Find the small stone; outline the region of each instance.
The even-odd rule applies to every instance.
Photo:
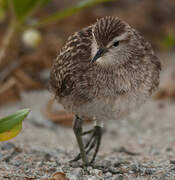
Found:
[[[168,152],[173,151],[173,148],[171,147],[167,147],[166,150]]]
[[[175,164],[175,160],[170,160],[171,165],[172,164]]]
[[[77,161],[72,161],[71,163],[70,161],[70,166],[74,168],[76,168],[80,166],[79,162]],[[87,170],[89,168],[88,166]]]
[[[82,168],[76,168],[71,172],[78,177],[82,174]]]
[[[120,173],[120,170],[114,167],[110,167],[109,169],[112,174],[116,174]]]
[[[154,172],[149,168],[148,167],[145,171],[145,172],[146,175],[150,175]]]
[[[16,147],[15,146],[13,143],[9,142],[8,142],[4,144],[3,144],[1,148],[1,150],[8,150]]]
[[[96,177],[92,176],[90,177],[88,177],[87,180],[96,180]]]
[[[0,161],[3,157],[2,153],[1,152],[0,155]]]
[[[118,161],[114,163],[114,167],[118,167],[123,163],[120,161]]]
[[[46,161],[50,161],[50,160],[52,156],[48,153],[47,152],[44,156],[44,160]]]
[[[112,177],[112,173],[108,172],[105,174],[105,178],[107,178]]]
[[[123,175],[116,175],[111,179],[114,180],[123,180],[124,179]]]
[[[87,169],[87,171],[91,171],[93,168],[90,166],[88,166]]]
[[[100,170],[96,169],[94,169],[94,174],[97,176],[102,176],[103,174],[104,173]]]
[[[87,168],[87,169],[91,175],[95,175],[94,169],[91,167],[92,168]]]
[[[131,167],[131,171],[135,172],[133,173],[138,173],[140,170],[138,166],[134,164],[132,164]]]
[[[18,160],[13,163],[13,164],[18,167],[21,165],[21,161]]]
[[[113,164],[110,163],[112,162],[108,160],[104,160],[101,165],[105,167],[109,167]]]
[[[78,180],[78,177],[75,175],[68,173],[67,172],[66,177],[70,180]]]

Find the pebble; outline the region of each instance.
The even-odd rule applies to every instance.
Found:
[[[81,176],[82,172],[82,168],[75,168],[72,172],[74,175],[78,177]]]
[[[88,170],[90,172],[93,168],[90,166],[88,166],[87,168],[87,172]]]
[[[167,147],[166,150],[168,152],[173,151],[173,148],[171,147]]]
[[[172,164],[175,164],[175,160],[170,160],[171,165]]]
[[[146,176],[147,175],[149,175],[153,174],[153,170],[149,168],[148,167],[145,171]]]
[[[0,161],[3,157],[2,153],[1,152],[0,155]]]
[[[113,176],[112,180],[124,180],[124,179],[123,175],[117,175]]]
[[[87,180],[97,180],[96,177],[92,176],[90,177],[88,177]]]
[[[112,177],[112,173],[108,172],[106,173],[105,174],[105,178],[107,178]]]
[[[96,169],[94,169],[94,174],[97,176],[102,176],[103,174],[104,173],[100,170]]]
[[[134,171],[132,172],[137,173],[139,169],[137,166],[138,165],[132,164],[131,167],[131,171]]]
[[[70,173],[67,173],[66,176],[69,180],[78,180],[78,177],[77,176]]]
[[[16,147],[15,146],[13,143],[9,142],[6,143],[1,146],[1,150],[8,150]]]

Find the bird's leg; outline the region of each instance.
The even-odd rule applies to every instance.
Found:
[[[85,166],[87,166],[89,164],[88,161],[84,146],[82,138],[82,120],[78,117],[76,116],[73,122],[73,129],[78,143],[80,151],[80,156],[82,159],[84,167]],[[74,158],[73,162],[75,160]]]
[[[89,134],[91,134],[94,130],[94,128],[87,131],[83,132],[82,131],[82,136]]]
[[[87,134],[93,133],[94,131],[94,127],[93,129],[83,132],[82,132],[81,136],[83,136]],[[70,161],[77,161],[81,159],[81,153],[80,153],[72,160]],[[93,138],[93,136],[91,136],[91,137],[88,141],[85,146],[85,148],[87,148],[91,142]]]
[[[93,134],[92,135],[86,144],[85,147],[87,150],[86,149],[86,154],[88,154],[94,147],[96,145],[95,151],[92,158],[91,163],[94,161],[99,149],[101,142],[102,132],[102,128],[100,126],[96,126],[92,129],[94,130],[92,131],[93,130],[87,131],[88,133],[93,132]],[[73,161],[76,161],[80,159],[82,157],[80,156],[82,155],[78,154]],[[84,133],[81,134],[84,135]]]
[[[92,159],[90,162],[91,163],[93,163],[99,150],[99,149],[101,142],[102,132],[102,128],[99,126],[95,126],[94,129],[94,131],[91,137],[87,143],[85,147],[86,148],[87,148],[86,154],[88,154],[94,147],[95,146],[96,146],[95,149]]]
[[[102,128],[99,126],[95,126],[96,130],[96,143],[97,141],[95,151],[93,155],[92,160],[91,159],[90,163],[93,163],[99,150],[99,148],[101,144],[102,132]]]

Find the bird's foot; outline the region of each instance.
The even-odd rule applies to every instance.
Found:
[[[95,146],[94,153],[91,160],[87,165],[89,165],[93,163],[98,152],[100,146],[102,134],[102,128],[98,126],[96,126],[91,130],[87,131],[81,134],[83,135],[81,136],[92,133],[91,137],[90,137],[85,146],[85,150],[86,154],[90,153],[90,152]],[[79,161],[77,160],[81,159],[81,155],[80,153],[72,160],[70,161]]]

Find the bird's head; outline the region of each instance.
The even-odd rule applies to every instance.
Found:
[[[130,60],[135,56],[138,56],[143,54],[143,50],[144,48],[141,42],[141,39],[135,34],[135,30],[128,25],[128,24],[116,17],[105,17],[98,20],[97,21],[94,25],[92,31],[93,38],[92,43],[92,52],[91,63],[97,63],[101,65],[107,66],[110,65],[110,66],[119,65],[123,64]]]

